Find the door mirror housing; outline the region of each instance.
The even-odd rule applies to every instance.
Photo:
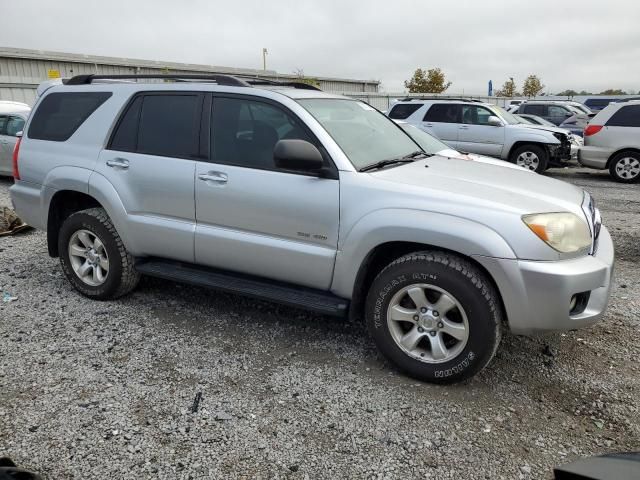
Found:
[[[293,139],[284,139],[277,142],[274,149],[274,161],[276,166],[281,169],[321,174],[320,173],[324,166],[324,161],[321,153],[315,146],[305,140]]]
[[[495,116],[491,115],[493,116],[489,116],[487,122],[489,126],[499,127],[503,126],[503,124],[499,117]]]

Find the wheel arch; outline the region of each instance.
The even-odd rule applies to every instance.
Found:
[[[49,202],[47,221],[47,240],[48,252],[51,257],[59,257],[58,244],[58,237],[63,221],[73,213],[90,208],[102,208],[102,205],[93,197],[86,193],[75,190],[65,189],[54,193]]]
[[[627,147],[619,149],[610,155],[607,161],[605,168],[607,169],[610,167],[611,163],[615,157],[622,153],[627,152],[632,152],[640,155],[640,148],[630,147]]]
[[[549,156],[549,144],[544,142],[537,141],[531,140],[519,140],[512,145],[508,153],[507,158],[510,162],[512,155],[514,151],[523,146],[528,145],[533,145],[537,147],[542,148]]]
[[[456,256],[465,260],[477,267],[486,277],[497,293],[499,304],[502,310],[503,316],[506,320],[506,312],[501,293],[497,283],[489,271],[473,257],[441,246],[422,243],[399,241],[390,241],[376,246],[369,252],[359,267],[353,289],[350,306],[349,315],[351,319],[362,319],[364,313],[366,298],[372,283],[378,274],[388,265],[399,258],[409,254],[424,251],[436,251]]]

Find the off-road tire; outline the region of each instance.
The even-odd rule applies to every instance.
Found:
[[[101,208],[92,208],[77,212],[69,216],[62,224],[58,238],[58,249],[60,256],[60,261],[64,274],[76,289],[83,295],[96,300],[106,300],[118,298],[132,291],[137,285],[140,279],[140,274],[135,270],[134,259],[127,251],[120,237],[105,210]],[[99,238],[104,245],[109,259],[109,270],[105,281],[101,285],[91,286],[82,281],[74,271],[71,265],[68,250],[69,241],[74,233],[82,229],[90,231]]]
[[[548,168],[549,160],[549,156],[547,151],[542,147],[537,145],[531,144],[526,144],[518,147],[514,149],[511,153],[509,157],[510,162],[517,165],[517,160],[520,155],[527,152],[532,152],[538,157],[539,161],[538,165],[534,171],[539,174],[544,172]]]
[[[481,371],[494,357],[501,339],[503,315],[498,292],[486,275],[479,268],[460,256],[439,251],[425,251],[410,254],[397,259],[381,271],[372,283],[366,300],[365,311],[369,331],[381,352],[402,371],[417,379],[434,383],[455,383],[469,378]],[[427,363],[417,359],[404,352],[393,338],[388,325],[387,314],[390,302],[396,293],[407,286],[420,283],[433,285],[443,289],[455,296],[465,310],[468,320],[469,335],[465,347],[456,357],[444,363]]]

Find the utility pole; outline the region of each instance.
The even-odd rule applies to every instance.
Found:
[[[263,48],[262,50],[263,56],[263,70],[267,71],[266,70],[266,57],[268,53],[267,48]]]

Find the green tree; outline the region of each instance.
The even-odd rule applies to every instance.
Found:
[[[583,90],[578,94],[581,95],[592,95],[592,93],[584,90]]]
[[[538,96],[542,92],[545,87],[542,83],[540,78],[532,74],[527,77],[524,83],[523,88],[523,94],[528,97],[533,97]]]
[[[521,96],[521,94],[517,91],[517,87],[513,77],[510,77],[509,80],[505,81],[501,89],[496,91],[495,95],[499,97],[508,97]]]
[[[405,86],[409,91],[411,93],[435,93],[439,94],[444,92],[451,86],[452,82],[447,82],[445,75],[441,70],[442,69],[436,67],[432,69],[424,70],[420,68],[416,69],[411,79],[404,82]]]
[[[627,95],[625,94],[627,93],[620,89],[608,89],[601,92],[600,91],[600,95]]]
[[[558,96],[568,96],[570,97],[578,95],[578,92],[574,90],[570,89],[557,93]]]

